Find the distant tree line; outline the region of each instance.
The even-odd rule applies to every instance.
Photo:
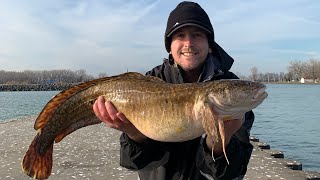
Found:
[[[306,62],[299,61],[297,60],[290,62],[290,64],[288,68],[288,77],[290,77],[290,79],[299,79],[303,77],[305,79],[311,79],[314,81],[318,81],[320,77],[320,61],[318,60],[312,59]]]
[[[0,70],[0,84],[53,84],[76,83],[88,81],[94,79],[93,75],[88,75],[85,70],[81,69],[75,71],[63,69],[65,70],[48,70],[36,71],[26,70],[21,72],[9,71]],[[278,73],[260,73],[257,67],[253,67],[250,69],[251,73],[248,77],[242,75],[238,73],[237,74],[240,79],[245,79],[254,81],[267,82],[297,82],[302,78],[310,80],[314,82],[319,82],[320,76],[320,60],[311,59],[306,62],[296,60],[289,62],[287,69],[287,73],[282,72]],[[107,73],[99,73],[98,78],[107,77]]]
[[[287,68],[287,73],[282,72],[278,73],[259,73],[257,67],[253,67],[250,69],[251,73],[248,77],[241,75],[237,74],[240,78],[241,79],[246,79],[254,81],[267,82],[295,82],[300,81],[301,78],[311,80],[311,82],[319,82],[320,74],[320,60],[310,59],[309,61],[305,62],[300,61],[296,60],[289,62],[289,64]]]
[[[94,77],[90,75],[87,74],[85,70],[81,69],[75,71],[63,69],[65,70],[47,70],[35,71],[27,70],[19,72],[12,71],[8,71],[0,70],[0,84],[57,84],[72,83],[76,83],[88,81],[94,79]]]

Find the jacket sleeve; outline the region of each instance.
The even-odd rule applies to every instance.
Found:
[[[199,169],[201,174],[209,179],[217,179],[222,180],[226,179],[227,180],[242,176],[246,173],[243,173],[244,169],[246,169],[247,165],[246,158],[246,153],[248,146],[247,148],[247,144],[243,144],[236,136],[232,136],[229,144],[226,149],[227,157],[229,161],[229,165],[226,160],[226,159],[223,155],[219,157],[212,158],[211,153],[207,148],[205,138],[202,139],[199,148],[197,155],[196,164]],[[252,145],[251,148],[252,150]]]
[[[247,170],[247,166],[251,157],[252,152],[253,148],[252,144],[250,142],[250,131],[254,121],[254,113],[251,111],[250,111],[245,114],[245,121],[244,123],[238,131],[234,134],[239,142],[239,144],[241,147],[243,151],[243,164],[241,170],[242,171],[241,174],[245,174]]]
[[[124,133],[123,132],[120,138],[120,165],[128,169],[135,170],[144,170],[153,169],[160,166],[164,165],[168,161],[169,157],[169,153],[165,150],[165,147],[162,142],[159,142],[149,139],[142,143],[137,143],[132,140]]]
[[[212,158],[211,153],[208,149],[206,143],[205,138],[202,138],[197,154],[197,159],[196,161],[201,173],[206,176],[222,179],[232,179],[236,177],[243,176],[246,174],[248,164],[252,153],[253,147],[249,140],[250,130],[252,126],[254,119],[254,115],[252,111],[250,111],[245,114],[245,122],[237,132],[231,137],[230,142],[226,150],[228,159],[230,164],[228,165],[226,160],[224,156],[221,156],[215,159]]]

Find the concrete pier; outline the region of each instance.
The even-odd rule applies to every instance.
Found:
[[[119,166],[119,137],[120,133],[118,131],[106,128],[104,124],[100,124],[79,129],[58,143],[54,145],[53,158],[53,164],[52,175],[48,178],[52,180],[69,179],[118,180],[137,180],[137,176],[135,172],[129,171]],[[21,171],[21,162],[23,157],[36,133],[33,127],[35,117],[30,117],[25,119],[2,123],[0,123],[0,179],[32,179]],[[299,180],[320,180],[320,173],[303,171],[301,163],[283,158],[284,156],[282,152],[274,150],[270,150],[270,145],[265,143],[259,142],[257,138],[252,137],[252,142],[254,149],[245,178],[247,180],[254,180],[259,179],[268,180],[272,179]]]
[[[251,142],[254,147],[253,153],[250,160],[247,173],[245,177],[246,180],[254,180],[258,179],[269,180],[274,179],[297,180],[320,180],[320,173],[318,172],[307,171],[303,171],[302,163],[294,160],[285,159],[284,154],[280,151],[271,149],[269,144],[263,142],[259,142],[258,137],[251,137]]]

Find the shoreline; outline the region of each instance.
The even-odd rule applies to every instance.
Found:
[[[77,84],[78,83],[69,83],[67,84],[16,84],[14,85],[0,84],[0,92],[15,91],[59,91],[64,90],[68,88]]]
[[[65,84],[12,84],[14,85],[8,84],[0,84],[0,92],[15,91],[61,91],[80,83],[67,83]],[[288,84],[297,85],[320,85],[320,83],[309,83],[291,82],[263,82],[261,83],[268,84],[283,84],[290,85]]]
[[[119,138],[120,132],[106,127],[103,123],[98,125],[88,126],[80,129],[68,136],[59,143],[54,144],[53,159],[53,164],[52,175],[48,178],[53,179],[95,179],[100,180],[104,179],[115,180],[136,180],[137,176],[135,172],[127,170],[119,166]],[[28,179],[28,176],[22,172],[20,164],[25,153],[36,133],[33,127],[35,117],[31,116],[23,120],[13,120],[0,123],[0,177],[7,179]],[[259,179],[305,179],[314,180],[320,178],[320,172],[306,171],[302,170],[302,164],[293,160],[282,158],[285,156],[280,151],[274,150],[270,150],[270,145],[258,141],[256,137],[251,137],[251,142],[254,146],[253,154],[250,160],[247,173],[244,179],[248,180]]]

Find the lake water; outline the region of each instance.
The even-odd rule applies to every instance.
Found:
[[[251,132],[262,141],[270,144],[272,149],[279,150],[284,152],[285,158],[297,160],[303,164],[303,170],[320,172],[320,85],[312,85],[290,84],[286,85],[282,84],[267,84],[268,98],[257,108],[254,111],[256,118],[254,125]],[[41,91],[39,92],[0,92],[0,121],[8,121],[14,119],[18,119],[22,120],[28,116],[37,115],[43,107],[58,91]]]
[[[55,95],[60,91],[25,91],[19,92],[13,91],[15,92],[0,92],[0,121],[5,121],[13,119],[23,119],[23,117],[33,115],[37,115],[42,109],[47,102]]]
[[[271,149],[276,149],[284,152],[285,158],[297,160],[303,164],[303,170],[317,171],[320,172],[320,85],[312,85],[290,84],[286,85],[282,84],[268,84],[267,89],[269,96],[260,106],[254,110],[256,117],[254,125],[251,131],[252,135],[256,135],[261,141],[269,143],[271,145]]]

